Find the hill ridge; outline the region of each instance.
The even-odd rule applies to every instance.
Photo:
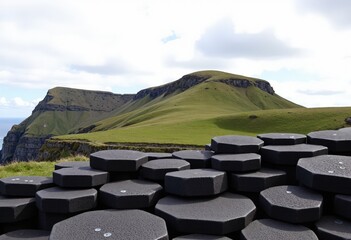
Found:
[[[111,112],[117,107],[121,106],[133,99],[134,94],[116,94],[111,92],[103,91],[88,90],[78,89],[63,87],[54,87],[56,88],[49,89],[46,95],[42,101],[40,101],[33,111],[33,113],[40,111],[92,111]],[[109,104],[103,104],[101,103],[107,99]],[[78,101],[82,97],[87,101]]]
[[[144,89],[140,91],[134,96],[134,100],[142,99],[148,95],[152,100],[160,96],[166,96],[176,92],[181,92],[206,81],[213,81],[220,82],[236,87],[242,88],[246,88],[252,86],[256,87],[272,95],[275,93],[273,88],[268,81],[256,78],[253,78],[240,75],[232,74],[224,72],[211,70],[213,71],[201,71],[188,74],[177,80],[160,86]],[[222,77],[218,78],[218,75]]]
[[[135,94],[118,94],[102,91],[96,91],[59,87],[50,89],[44,98],[33,111],[31,116],[10,131],[5,138],[0,163],[14,160],[25,161],[36,159],[41,148],[46,139],[56,136],[77,133],[100,133],[113,129],[128,129],[132,127],[144,125],[180,124],[185,121],[196,121],[208,119],[233,113],[267,109],[279,109],[300,107],[276,94],[268,81],[217,71],[200,71],[185,75],[176,81],[159,86],[142,90]]]

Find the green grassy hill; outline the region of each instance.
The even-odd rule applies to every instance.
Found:
[[[298,108],[299,106],[282,98],[276,94],[271,94],[262,90],[255,86],[241,87],[232,86],[218,80],[233,79],[246,80],[254,84],[254,79],[226,73],[214,71],[205,71],[187,75],[188,76],[205,77],[202,82],[190,87],[184,91],[178,92],[181,79],[167,85],[175,85],[174,89],[167,87],[167,92],[154,98],[148,95],[134,101],[132,108],[124,111],[125,113],[121,112],[114,117],[105,119],[94,124],[98,127],[93,130],[98,131],[129,126],[138,126],[138,124],[163,124],[212,118],[227,114],[259,110],[270,109]],[[152,91],[157,88],[151,88],[150,91]],[[165,85],[158,87],[162,89]],[[226,78],[219,77],[224,75]]]
[[[213,136],[232,134],[251,135],[268,132],[285,132],[306,133],[317,130],[342,128],[345,124],[344,119],[350,116],[351,108],[330,108],[308,109],[286,100],[275,93],[271,85],[265,80],[217,71],[202,71],[186,75],[176,81],[159,86],[142,90],[133,95],[122,95],[105,92],[63,88],[58,87],[50,90],[44,99],[37,106],[30,117],[10,132],[10,137],[4,140],[5,147],[2,153],[2,161],[7,161],[13,159],[26,160],[35,159],[46,138],[54,135],[54,139],[74,141],[78,140],[89,141],[98,145],[106,143],[146,143],[151,145],[156,143],[200,145],[208,143]]]
[[[308,110],[285,99],[274,93],[265,91],[255,86],[256,82],[263,82],[269,85],[266,81],[215,71],[205,71],[191,74],[186,76],[201,77],[201,82],[181,92],[176,91],[180,86],[185,87],[184,83],[179,82],[183,79],[158,87],[161,89],[167,89],[167,93],[159,94],[152,98],[152,94],[157,87],[149,89],[149,95],[145,95],[133,103],[140,105],[130,111],[122,112],[116,116],[95,123],[96,126],[90,133],[60,136],[59,139],[73,140],[75,139],[86,140],[97,143],[126,142],[187,144],[205,144],[214,136],[228,134],[242,134],[255,135],[262,132],[277,131],[288,131],[307,132],[309,128],[304,128],[300,124],[295,125],[301,117],[300,113]],[[243,80],[250,83],[245,87],[239,87],[228,84],[227,80]],[[296,123],[283,130],[287,126],[285,122]],[[175,91],[170,91],[172,85],[176,85]]]
[[[49,90],[44,99],[38,104],[29,117],[20,124],[13,127],[8,133],[4,140],[3,148],[0,155],[0,163],[8,162],[13,160],[26,161],[36,159],[40,149],[44,142],[48,137],[78,132],[84,130],[86,126],[92,126],[95,122],[113,115],[114,110],[124,105],[132,100],[135,95],[122,95],[99,91],[92,91],[76,89],[58,87]]]
[[[216,116],[199,118],[195,119],[190,115],[187,119],[177,120],[176,114],[173,115],[174,119],[170,118],[162,122],[158,122],[150,120],[125,127],[120,127],[104,131],[100,131],[84,134],[60,136],[59,139],[72,140],[77,139],[89,141],[96,143],[125,142],[163,143],[186,144],[191,144],[202,145],[208,143],[212,137],[220,135],[229,135],[234,134],[255,136],[260,133],[277,132],[289,132],[306,134],[312,131],[331,129],[338,129],[346,126],[344,119],[351,113],[351,107],[346,108],[314,108],[310,109],[304,108],[264,110],[241,112]]]

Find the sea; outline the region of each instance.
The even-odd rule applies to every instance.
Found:
[[[18,124],[22,122],[25,119],[23,118],[0,118],[0,151],[2,148],[3,140],[5,136],[6,136],[8,132],[14,124]]]

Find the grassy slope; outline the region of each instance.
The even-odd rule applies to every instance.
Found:
[[[58,135],[66,134],[80,127],[85,126],[101,119],[103,115],[99,112],[89,111],[79,112],[67,111],[63,112],[51,111],[40,113],[36,113],[32,116],[26,129],[26,134],[29,135],[40,136],[49,134]]]
[[[39,162],[32,161],[28,162],[14,162],[6,165],[0,166],[0,178],[16,176],[52,176],[52,172],[54,171],[54,166],[57,162]],[[72,161],[87,161],[88,159],[87,157],[81,156],[75,156],[73,157],[65,158],[58,161],[59,162]]]
[[[158,124],[163,123],[180,122],[186,120],[207,119],[213,117],[236,112],[250,111],[263,109],[286,108],[298,107],[298,106],[283,99],[277,95],[273,96],[254,87],[246,88],[248,89],[231,87],[223,83],[209,81],[198,85],[182,93],[166,97],[160,97],[145,105],[141,108],[135,110],[112,118],[107,119],[97,123],[98,127],[97,130],[106,130],[111,128],[142,124],[142,125],[156,123]]]
[[[124,106],[128,97],[124,99],[123,95],[117,95],[112,93],[99,91],[92,91],[59,87],[48,90],[48,95],[52,97],[52,98],[47,104],[78,106],[91,110],[85,111],[46,111],[42,112],[36,111],[26,120],[22,127],[25,128],[26,135],[33,136],[41,136],[50,134],[57,135],[67,134],[79,128],[88,126],[100,120],[110,116],[112,110]],[[100,111],[96,111],[97,108]]]
[[[204,71],[193,74],[211,77],[204,82],[193,87],[181,93],[166,97],[162,96],[148,103],[148,99],[139,100],[147,104],[140,108],[134,107],[135,110],[98,122],[97,132],[79,135],[60,136],[61,139],[79,139],[88,140],[96,143],[113,142],[135,142],[158,143],[199,144],[208,143],[213,136],[230,134],[253,135],[268,132],[287,132],[306,133],[317,130],[341,128],[344,124],[344,119],[349,115],[351,108],[325,108],[309,109],[303,108],[276,95],[271,95],[254,87],[244,88],[235,88],[216,81],[217,79],[237,78],[246,79],[254,82],[257,79],[220,72]],[[253,118],[249,116],[257,116]]]
[[[226,135],[234,134],[255,136],[260,133],[275,132],[288,132],[301,133],[305,134],[312,131],[327,129],[336,129],[344,126],[344,119],[351,113],[351,108],[322,108],[308,109],[299,108],[295,109],[255,111],[249,112],[224,115],[207,119],[203,119],[184,121],[179,122],[175,124],[170,122],[158,124],[140,124],[123,128],[118,128],[106,131],[92,133],[80,135],[69,135],[59,137],[65,139],[83,139],[95,142],[138,142],[161,143],[200,144],[207,144],[213,136]],[[258,116],[251,120],[250,116]]]

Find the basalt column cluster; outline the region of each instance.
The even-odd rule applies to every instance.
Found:
[[[90,154],[90,162],[65,162],[56,164],[52,177],[17,176],[0,179],[0,239],[131,239],[245,239],[249,240],[284,239],[351,239],[351,132],[347,129],[313,132],[306,135],[289,133],[275,133],[261,134],[256,137],[242,136],[222,136],[214,137],[204,150],[187,150],[171,153],[147,153],[123,150],[105,150]]]

